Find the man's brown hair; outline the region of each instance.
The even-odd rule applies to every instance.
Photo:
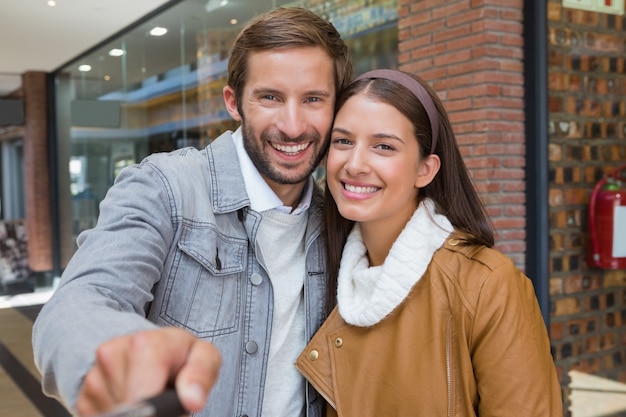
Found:
[[[352,58],[340,35],[332,24],[328,21],[309,10],[297,7],[279,8],[265,13],[250,21],[238,35],[231,50],[228,65],[228,85],[234,90],[238,108],[241,114],[240,102],[243,90],[248,74],[248,58],[250,53],[275,49],[284,49],[300,47],[321,47],[334,62],[335,96],[350,82],[353,76],[353,67]]]

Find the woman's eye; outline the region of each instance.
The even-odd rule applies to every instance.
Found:
[[[334,138],[332,141],[333,144],[342,145],[346,145],[350,144],[349,140],[345,138]]]
[[[376,148],[383,150],[393,150],[395,149],[391,146],[387,144],[380,144],[376,145]]]

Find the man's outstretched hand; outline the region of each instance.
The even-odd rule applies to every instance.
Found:
[[[221,363],[220,353],[212,344],[198,339],[182,329],[168,327],[155,330],[145,331],[113,339],[101,345],[97,351],[95,364],[85,377],[76,405],[77,412],[84,417],[110,411],[119,405],[133,403],[153,396],[173,385],[184,408],[189,412],[199,411],[203,408],[210,391],[217,380]]]

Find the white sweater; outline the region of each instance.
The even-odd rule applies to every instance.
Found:
[[[269,275],[274,295],[274,303],[271,336],[262,410],[262,416],[275,417],[297,417],[302,415],[305,404],[305,384],[302,376],[293,365],[298,355],[306,345],[304,326],[304,300],[303,291],[306,272],[304,239],[307,223],[307,216],[287,214],[275,209],[262,212],[263,216],[257,235],[257,251],[260,255]]]
[[[443,244],[454,228],[446,217],[435,213],[432,200],[426,199],[419,206],[393,245],[383,265],[370,267],[359,224],[355,225],[348,238],[342,254],[338,279],[337,302],[340,315],[347,323],[362,327],[374,325],[391,313],[406,297],[412,288],[424,274],[434,254]]]

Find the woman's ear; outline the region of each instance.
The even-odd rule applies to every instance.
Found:
[[[441,164],[439,156],[435,154],[431,154],[425,158],[421,161],[419,166],[418,173],[415,184],[416,188],[421,188],[425,187],[430,184],[438,172],[440,168]]]
[[[235,93],[232,87],[227,85],[223,89],[223,97],[227,110],[232,118],[237,121],[241,121],[241,116],[238,111]]]

